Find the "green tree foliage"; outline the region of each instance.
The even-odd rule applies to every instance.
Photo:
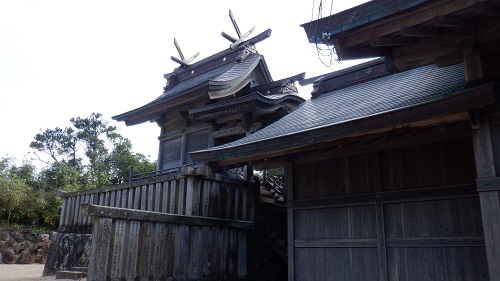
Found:
[[[130,177],[130,170],[133,166],[134,173],[137,174],[145,173],[155,171],[157,167],[156,161],[152,162],[147,159],[147,157],[142,154],[132,152],[132,146],[131,141],[125,138],[117,137],[115,143],[114,148],[110,155],[111,174],[112,176],[111,180],[113,184],[117,184],[129,181]]]
[[[12,223],[33,226],[57,227],[59,219],[61,200],[57,195],[58,190],[73,191],[95,188],[127,182],[129,178],[130,167],[134,167],[136,173],[152,172],[156,170],[156,161],[151,161],[142,154],[132,152],[132,143],[126,138],[117,133],[116,128],[103,119],[102,115],[98,113],[93,113],[88,118],[77,117],[69,119],[72,126],[64,128],[46,129],[35,135],[30,147],[35,150],[38,157],[46,165],[39,171],[30,163],[24,163],[16,167],[14,159],[7,157],[0,158],[0,222],[8,224]]]
[[[30,188],[25,182],[14,175],[6,174],[2,174],[0,177],[0,194],[2,210],[6,219],[7,225],[10,224],[13,217],[13,211],[22,205],[25,200],[30,192]]]
[[[116,131],[116,127],[110,125],[102,119],[102,115],[98,113],[92,113],[90,117],[84,118],[71,118],[71,122],[76,129],[76,135],[79,142],[83,144],[85,156],[89,162],[87,177],[90,186],[95,187],[105,186],[110,183],[109,174],[110,168],[108,149],[106,145],[106,141],[113,143],[115,139],[121,137]]]
[[[116,128],[103,119],[102,115],[98,113],[93,113],[88,117],[76,117],[70,119],[72,126],[64,129],[57,128],[53,129],[47,129],[36,135],[30,146],[39,153],[39,157],[48,156],[47,166],[43,172],[44,176],[52,185],[56,184],[60,189],[67,190],[98,188],[108,185],[121,183],[129,180],[129,171],[132,166],[137,173],[148,172],[156,170],[156,162],[152,162],[142,154],[132,152],[132,145],[130,141],[117,133]]]
[[[55,163],[59,163],[63,161],[71,163],[76,164],[76,150],[77,140],[76,135],[73,128],[67,127],[64,129],[57,127],[54,129],[47,129],[44,131],[42,131],[34,136],[35,140],[31,142],[30,147],[40,152],[49,156],[51,160]],[[44,161],[42,162],[49,163]]]
[[[57,223],[61,201],[56,195],[55,190],[49,190],[43,180],[36,172],[36,168],[30,163],[26,162],[16,167],[14,159],[8,157],[0,158],[0,222],[4,223],[8,225],[14,224],[19,225],[54,227]]]

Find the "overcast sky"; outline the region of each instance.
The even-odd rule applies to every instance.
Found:
[[[237,36],[227,14],[231,8],[242,34],[255,25],[255,31],[250,37],[272,28],[272,36],[257,45],[257,50],[264,55],[273,79],[277,80],[306,71],[306,78],[330,72],[354,64],[347,62],[328,68],[319,60],[314,45],[309,44],[301,24],[308,22],[317,16],[320,0],[296,1],[202,1],[88,1],[51,1],[1,0],[0,8],[0,158],[9,155],[20,161],[31,158],[29,145],[35,135],[42,129],[69,126],[70,117],[88,117],[93,112],[98,112],[119,127],[119,133],[132,140],[134,151],[157,158],[159,128],[153,122],[129,127],[121,123],[114,123],[111,117],[144,105],[160,95],[165,84],[163,74],[171,72],[178,65],[169,59],[171,55],[178,56],[173,43],[174,36],[178,41],[186,58],[200,52],[199,60],[229,47],[229,42],[220,35],[222,31]],[[365,0],[333,1],[333,13],[361,4]],[[331,0],[322,3],[325,16],[330,13]],[[299,89],[304,98],[309,99],[311,88]]]

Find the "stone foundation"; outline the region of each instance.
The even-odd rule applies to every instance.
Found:
[[[78,267],[88,267],[88,259],[90,251],[92,236],[91,234],[65,233],[54,232],[52,235],[52,244],[48,253],[43,274],[44,276],[53,275],[58,271]]]

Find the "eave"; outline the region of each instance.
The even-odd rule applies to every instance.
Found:
[[[500,26],[500,1],[496,0],[481,1],[477,0],[406,0],[400,1],[374,0],[342,12],[316,21],[310,22],[302,25],[310,42],[333,45],[340,58],[345,60],[384,56],[392,57],[398,70],[405,70],[433,63],[444,66],[462,62],[465,54],[477,51],[483,54],[491,51],[491,44],[498,44],[500,37],[498,30]]]
[[[378,21],[387,17],[392,16],[410,8],[415,7],[423,3],[430,2],[430,0],[415,0],[399,1],[395,4],[394,0],[378,0],[376,1],[369,1],[360,5],[325,18],[305,23],[301,25],[304,29],[310,43],[330,43],[329,40],[331,36],[335,36],[344,32]],[[322,33],[317,33],[318,27],[320,25]]]
[[[171,73],[164,76],[167,81],[167,85],[164,89],[164,93],[148,104],[127,112],[114,116],[113,119],[119,121],[125,121],[126,125],[128,126],[156,120],[162,114],[166,112],[204,99],[224,97],[235,93],[240,90],[253,80],[255,71],[260,71],[259,75],[267,82],[271,82],[272,78],[263,56],[258,54],[255,49],[255,44],[270,37],[272,31],[269,29],[239,44],[238,48],[233,49],[229,48],[202,60],[192,64],[178,67]],[[224,71],[217,71],[220,69]]]
[[[266,80],[271,78],[264,60],[262,56],[257,54],[252,54],[242,62],[232,65],[220,75],[213,78],[206,79],[201,83],[188,87],[180,91],[169,93],[168,91],[175,91],[173,87],[168,89],[160,97],[149,103],[143,106],[128,112],[113,117],[114,120],[121,121],[125,121],[127,126],[133,125],[155,120],[162,114],[196,102],[225,96],[236,93],[253,80],[256,75],[255,72],[260,71]],[[204,75],[202,73],[197,75]]]
[[[256,110],[262,113],[265,112],[270,112],[276,110],[276,106],[279,105],[288,103],[297,105],[303,102],[304,99],[296,95],[284,95],[278,98],[269,98],[257,92],[242,97],[226,100],[205,106],[192,109],[188,111],[190,117],[197,121],[203,121],[205,122],[214,120],[223,117],[232,115],[236,113],[240,113],[254,111]]]
[[[424,127],[463,120],[464,114],[473,109],[479,109],[495,102],[498,98],[498,91],[493,82],[474,88],[465,90],[461,93],[454,96],[419,106],[392,111],[349,121],[338,124],[334,124],[295,134],[279,136],[275,138],[225,149],[195,152],[191,153],[191,158],[198,162],[211,162],[219,166],[224,166],[262,160],[267,158],[286,155],[317,148],[317,147],[335,141],[384,132],[388,132],[398,128]]]

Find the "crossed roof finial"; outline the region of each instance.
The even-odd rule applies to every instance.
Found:
[[[180,59],[176,57],[172,56],[171,55],[171,60],[180,64],[183,66],[189,66],[191,61],[192,61],[199,56],[200,52],[197,53],[193,56],[187,60],[185,60],[185,58],[175,37],[174,40],[174,44],[177,50],[180,57]]]
[[[222,36],[231,42],[230,48],[233,49],[237,48],[239,44],[243,42],[255,29],[255,26],[253,27],[248,31],[244,34],[242,35],[235,19],[233,15],[231,10],[229,10],[229,16],[234,27],[236,31],[238,38],[234,38],[234,37],[224,32],[221,33]]]

